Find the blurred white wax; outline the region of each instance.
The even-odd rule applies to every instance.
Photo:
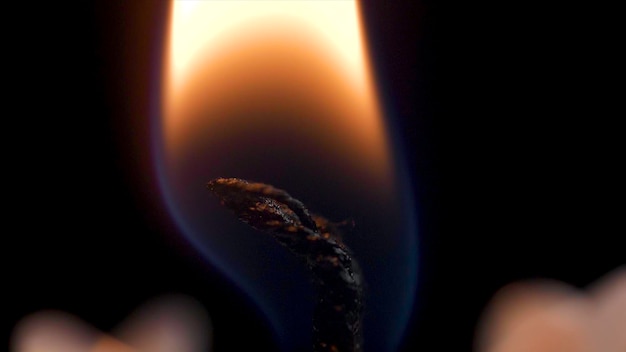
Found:
[[[617,269],[599,280],[585,291],[579,290],[558,281],[540,280],[510,284],[499,291],[488,306],[479,325],[476,346],[477,352],[626,352],[626,266]]]
[[[195,300],[187,296],[177,295],[158,298],[145,304],[133,313],[110,334],[105,334],[71,314],[58,311],[42,311],[26,317],[19,322],[14,331],[11,344],[11,352],[173,352],[203,352],[211,350],[212,339],[211,324],[205,309]]]

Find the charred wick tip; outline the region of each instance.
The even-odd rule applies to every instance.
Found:
[[[208,182],[208,188],[226,205],[237,213],[243,205],[248,205],[252,207],[258,206],[259,203],[263,203],[273,206],[278,206],[282,208],[281,210],[286,211],[295,216],[300,224],[309,230],[316,231],[316,224],[308,210],[303,203],[294,198],[285,191],[263,183],[251,182],[237,178],[218,178]],[[260,212],[273,210],[265,208],[259,208],[255,210]]]
[[[259,230],[271,234],[280,243],[306,262],[313,275],[317,290],[318,297],[313,319],[313,350],[317,352],[325,351],[344,352],[361,352],[362,346],[361,313],[363,306],[363,283],[360,269],[351,252],[342,241],[335,225],[319,215],[311,215],[303,203],[291,196],[285,191],[266,184],[251,182],[236,178],[218,178],[207,182],[207,188],[220,199],[221,204],[231,209],[240,220]]]
[[[225,192],[230,189],[233,190],[240,188],[244,185],[249,183],[246,181],[241,179],[235,178],[217,178],[208,182],[206,186],[212,192],[219,197]]]

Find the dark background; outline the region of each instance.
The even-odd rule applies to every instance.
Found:
[[[417,303],[402,351],[471,350],[476,322],[487,301],[500,286],[519,279],[550,277],[583,287],[626,261],[619,243],[625,232],[617,220],[624,203],[618,189],[621,139],[612,81],[616,81],[609,37],[593,9],[568,7],[549,2],[538,5],[507,2],[397,1],[367,0],[362,3],[379,83],[412,177],[419,218],[420,267]],[[6,257],[3,318],[8,318],[4,336],[8,339],[13,324],[26,314],[50,308],[68,311],[104,330],[112,328],[142,302],[166,292],[186,293],[201,300],[213,318],[216,351],[245,350],[248,341],[256,341],[256,350],[274,350],[273,337],[265,321],[246,296],[205,262],[184,242],[163,207],[151,171],[149,148],[150,89],[159,67],[153,58],[161,53],[159,45],[167,7],[163,1],[115,1],[60,2],[5,8],[5,16],[17,19],[6,35],[5,74],[4,172]]]

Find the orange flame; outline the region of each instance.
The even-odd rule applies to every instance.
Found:
[[[162,189],[171,213],[188,239],[221,269],[253,294],[279,331],[290,330],[283,343],[297,351],[309,328],[306,324],[294,326],[294,308],[302,304],[287,297],[298,297],[306,281],[290,266],[280,268],[281,282],[303,279],[300,283],[279,289],[258,280],[272,270],[258,265],[261,255],[284,255],[261,238],[252,236],[210,216],[211,203],[201,189],[209,179],[219,177],[239,177],[276,185],[302,197],[311,208],[326,209],[325,215],[336,220],[346,215],[355,218],[365,231],[349,245],[364,259],[360,261],[371,288],[372,306],[367,324],[372,330],[366,343],[375,350],[384,351],[397,342],[408,318],[407,307],[414,301],[416,254],[412,230],[412,211],[406,207],[405,188],[394,161],[369,61],[357,1],[283,1],[172,1],[169,33],[164,55],[161,129],[157,145]],[[296,258],[284,257],[285,262]]]
[[[390,183],[392,166],[387,138],[368,60],[356,1],[173,1],[170,21],[169,44],[166,48],[163,118],[166,158],[173,159],[195,140],[234,134],[234,129],[254,131],[274,130],[295,139],[315,139],[316,155],[334,155],[380,185]]]

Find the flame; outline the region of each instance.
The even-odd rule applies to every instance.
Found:
[[[237,105],[247,104],[251,107],[246,111],[251,115],[270,106],[278,122],[290,124],[313,119],[318,126],[312,128],[317,138],[323,139],[329,153],[345,150],[345,158],[361,163],[364,172],[375,170],[388,183],[391,168],[386,134],[368,60],[356,1],[172,1],[169,38],[166,56],[164,93],[163,124],[167,151],[176,156],[199,125],[213,125]],[[244,121],[233,121],[234,124],[266,125],[266,122],[249,117]],[[293,112],[292,105],[300,105],[300,111]],[[317,116],[307,115],[303,110],[315,112]],[[298,133],[298,127],[290,129]]]
[[[160,186],[170,212],[184,234],[213,264],[255,297],[278,331],[289,330],[286,343],[300,344],[298,332],[310,331],[309,321],[300,318],[302,303],[294,299],[309,294],[303,287],[310,283],[296,261],[275,244],[211,215],[220,212],[203,189],[206,181],[218,177],[239,177],[272,184],[288,191],[334,221],[352,217],[363,230],[360,235],[346,240],[358,256],[370,288],[371,306],[365,326],[366,342],[374,351],[393,350],[407,321],[415,290],[416,247],[413,229],[413,211],[404,180],[395,163],[367,52],[358,2],[354,0],[332,1],[191,1],[172,1],[164,57],[161,116],[155,129],[157,164]],[[288,350],[298,350],[308,347],[293,345]]]
[[[252,21],[266,21],[278,18],[289,18],[311,26],[329,41],[333,48],[345,62],[346,68],[357,84],[363,85],[366,69],[363,42],[358,19],[356,1],[313,2],[309,1],[175,1],[172,11],[172,15],[170,59],[172,84],[177,87],[193,67],[194,57],[202,53],[204,47],[209,47],[219,39],[220,35]]]

